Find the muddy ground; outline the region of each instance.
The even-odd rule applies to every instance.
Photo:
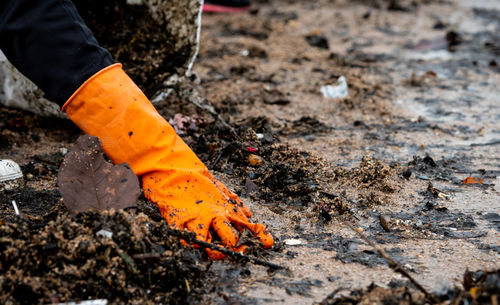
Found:
[[[16,160],[22,167],[26,178],[21,185],[1,192],[1,302],[32,304],[101,297],[115,303],[147,303],[291,304],[420,303],[428,302],[409,281],[391,270],[384,259],[344,224],[352,223],[408,270],[428,290],[445,302],[475,300],[481,303],[498,303],[500,258],[500,104],[497,97],[500,92],[500,4],[488,0],[434,1],[258,1],[249,13],[238,15],[204,15],[200,51],[194,70],[197,75],[156,106],[163,116],[174,123],[175,114],[198,118],[189,126],[177,125],[184,139],[221,180],[238,192],[250,206],[254,219],[267,225],[275,237],[276,246],[268,252],[253,246],[251,254],[289,268],[290,272],[269,272],[268,268],[228,260],[210,263],[199,250],[183,247],[172,237],[152,204],[140,199],[139,209],[109,215],[90,213],[71,218],[60,200],[56,182],[58,168],[65,154],[81,133],[70,121],[43,118],[17,110],[1,108],[0,157]],[[335,85],[338,77],[345,76],[350,94],[344,98],[326,98],[319,92],[322,85]],[[220,119],[191,103],[197,96],[204,105],[212,105]],[[112,241],[95,235],[101,228],[114,232]],[[23,215],[21,219],[14,215],[10,200],[16,200]],[[481,178],[480,184],[463,184],[466,177]],[[138,83],[145,82],[144,73],[138,73]],[[136,243],[146,235],[147,242]]]

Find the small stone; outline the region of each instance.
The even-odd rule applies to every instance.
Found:
[[[389,222],[385,216],[381,214],[379,217],[380,224],[382,227],[386,232],[390,232]]]
[[[306,135],[305,138],[306,141],[311,141],[311,142],[315,140],[315,136],[313,135]]]
[[[248,157],[248,162],[249,160],[250,165],[255,166],[259,166],[263,164],[263,161],[261,157],[254,154],[250,154]]]

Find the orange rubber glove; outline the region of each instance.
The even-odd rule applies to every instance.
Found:
[[[196,233],[198,239],[211,242],[212,238],[209,229],[213,228],[225,246],[235,251],[244,251],[244,246],[236,247],[241,229],[248,228],[266,249],[273,245],[273,237],[262,224],[252,223],[248,219],[251,215],[250,211],[238,197],[212,176],[204,165],[158,112],[142,92],[121,68],[121,64],[115,64],[98,72],[83,84],[70,98],[62,108],[73,122],[85,132],[101,139],[103,149],[115,164],[126,162],[141,179],[145,197],[158,205],[161,213],[169,225],[181,229],[185,228]],[[218,252],[206,250],[213,259],[225,257]]]

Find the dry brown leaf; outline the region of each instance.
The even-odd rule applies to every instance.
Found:
[[[100,210],[119,209],[136,206],[136,204],[140,191],[139,181],[134,173],[126,163],[115,165],[106,162],[104,158],[100,140],[94,136],[84,135],[79,137],[76,144],[67,154],[59,170],[58,179],[59,191],[63,198],[64,202],[70,213],[74,215],[81,211],[92,209]]]
[[[480,184],[484,183],[483,179],[474,177],[469,177],[465,178],[462,182],[464,184]]]

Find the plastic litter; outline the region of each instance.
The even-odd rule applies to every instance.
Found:
[[[16,203],[14,199],[12,202],[12,203],[14,210],[16,214],[16,215],[20,215],[20,213]]]
[[[100,237],[107,238],[111,239],[113,235],[113,232],[112,232],[105,230],[102,229],[97,232],[96,231],[96,236]]]
[[[18,179],[23,177],[22,171],[17,163],[11,160],[7,159],[3,160],[0,160],[0,182],[1,182]]]
[[[295,245],[299,245],[303,244],[302,240],[298,239],[286,239],[285,242],[286,245],[294,246]]]
[[[337,81],[337,85],[330,85],[322,86],[320,90],[324,97],[331,98],[343,98],[347,96],[348,96],[348,86],[346,80],[344,76],[340,76]]]

